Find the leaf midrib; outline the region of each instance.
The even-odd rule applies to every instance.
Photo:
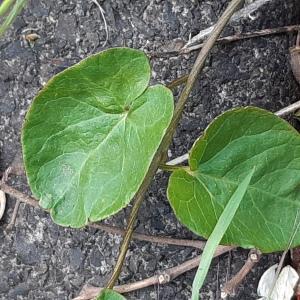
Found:
[[[90,158],[92,154],[94,154],[103,143],[108,139],[111,134],[118,126],[124,119],[126,121],[127,114],[125,117],[121,118],[111,129],[108,133],[106,137],[97,145],[97,147],[88,152],[87,155],[86,159],[83,162],[81,166],[78,170],[79,171],[75,172],[73,178],[70,182],[71,183],[78,174],[78,181],[77,188],[80,188],[80,184],[82,172],[83,169]],[[52,208],[53,209],[62,201],[65,195],[69,190],[69,189],[70,188],[66,189],[64,193],[61,197],[59,201],[58,200]],[[78,203],[79,199],[80,201],[79,194],[78,197],[76,199],[76,203],[70,211],[66,216],[66,217],[72,213]],[[84,205],[85,216],[88,218],[87,214],[86,213],[85,207]]]

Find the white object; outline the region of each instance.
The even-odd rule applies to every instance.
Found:
[[[283,268],[279,275],[276,281],[276,270],[278,265],[276,264],[271,267],[267,270],[265,272],[262,276],[259,282],[257,292],[260,297],[258,300],[289,300],[293,297],[294,293],[294,287],[296,286],[299,276],[295,270],[289,265]]]
[[[0,221],[4,213],[6,204],[6,196],[4,192],[0,190]]]

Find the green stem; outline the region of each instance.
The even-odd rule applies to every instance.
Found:
[[[107,285],[107,287],[112,289],[119,277],[125,259],[129,244],[131,240],[134,226],[138,212],[144,198],[146,192],[164,157],[164,155],[169,147],[174,133],[179,121],[187,100],[199,73],[203,69],[205,61],[210,51],[224,28],[235,11],[245,0],[232,0],[228,7],[215,26],[214,30],[203,46],[190,73],[186,84],[181,94],[175,109],[174,115],[160,146],[153,159],[146,176],[141,186],[136,195],[134,204],[130,215],[122,245],[121,246],[119,255],[112,275]]]
[[[0,17],[1,17],[6,14],[6,13],[14,2],[14,0],[4,0],[0,6]]]
[[[173,90],[180,85],[186,83],[187,79],[188,79],[188,75],[184,75],[174,80],[165,86],[167,87],[172,90]]]
[[[177,170],[186,168],[185,166],[173,165],[164,164],[160,164],[159,167],[159,169],[164,170],[162,171],[173,172]]]

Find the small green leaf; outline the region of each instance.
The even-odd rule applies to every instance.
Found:
[[[26,117],[22,137],[24,160],[30,186],[35,196],[40,199],[40,204],[44,209],[49,209],[54,221],[62,226],[81,227],[91,221],[99,221],[117,212],[128,204],[139,188],[147,172],[154,155],[171,120],[173,112],[173,97],[170,90],[161,85],[148,87],[150,76],[150,67],[147,57],[143,52],[127,48],[113,48],[90,57],[54,77],[34,100]]]
[[[296,215],[300,205],[300,138],[298,132],[285,121],[267,111],[252,107],[233,109],[221,115],[209,126],[202,137],[196,141],[191,151],[189,159],[189,168],[175,171],[171,175],[168,188],[168,197],[176,215],[182,223],[199,235],[208,238],[211,234],[230,197],[246,174],[255,167],[255,172],[244,199],[222,240],[222,244],[236,245],[246,248],[256,248],[264,252],[271,252],[285,250],[288,246]],[[294,247],[300,245],[300,232],[297,232],[291,246]]]
[[[254,168],[239,185],[235,191],[226,205],[224,210],[221,215],[216,225],[205,246],[196,275],[193,282],[192,296],[192,300],[199,300],[199,291],[203,284],[205,279],[214,254],[221,240],[232,220],[246,192],[249,185],[254,172]]]
[[[126,300],[126,298],[114,291],[110,289],[104,289],[101,293],[97,298],[96,300]]]

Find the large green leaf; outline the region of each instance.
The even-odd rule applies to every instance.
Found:
[[[126,300],[126,298],[114,291],[109,289],[104,289],[106,290],[103,290],[99,296],[98,296],[96,300]]]
[[[62,225],[76,227],[84,226],[89,221],[98,221],[115,213],[128,204],[140,186],[172,117],[173,111],[173,98],[170,90],[160,85],[148,87],[150,76],[150,68],[148,60],[143,52],[126,48],[113,48],[90,57],[54,77],[34,100],[26,117],[22,138],[24,160],[29,183],[34,195],[40,199],[40,204],[44,209],[49,209],[55,222]]]
[[[283,250],[287,247],[294,228],[294,224],[300,205],[300,138],[298,132],[285,121],[264,110],[252,107],[230,110],[216,119],[208,128],[200,139],[196,141],[191,151],[189,159],[189,167],[177,170],[171,175],[168,188],[168,197],[177,217],[184,224],[197,234],[208,238],[212,232],[228,200],[243,178],[255,167],[255,172],[242,202],[234,218],[222,240],[222,244],[232,244],[247,248],[257,248],[264,252],[270,252]],[[300,244],[300,232],[297,232],[291,246],[296,246]]]

